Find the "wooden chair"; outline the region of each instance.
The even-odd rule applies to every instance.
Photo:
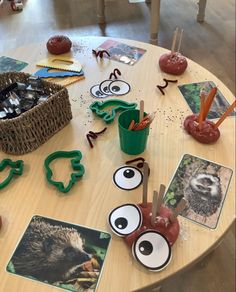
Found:
[[[158,33],[160,18],[160,4],[161,0],[146,0],[146,3],[151,3],[151,9],[150,30],[150,43],[155,44],[159,43],[158,42]],[[105,6],[104,1],[106,0],[97,0],[97,19],[99,24],[104,24],[105,22]],[[197,21],[200,22],[204,22],[206,4],[207,0],[199,0],[198,4],[199,6],[197,17]]]

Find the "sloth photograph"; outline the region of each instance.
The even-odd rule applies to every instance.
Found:
[[[110,240],[110,234],[91,229],[39,216],[34,216],[31,221],[17,247],[7,267],[7,271],[19,275],[63,288],[67,290],[79,292],[90,292],[95,291]]]
[[[227,191],[232,174],[232,170],[221,165],[196,157],[185,154],[183,157],[176,171],[165,196],[165,204],[171,208],[175,208],[180,200],[184,197],[187,201],[187,207],[182,211],[181,215],[192,220],[211,228],[216,228],[220,214]]]

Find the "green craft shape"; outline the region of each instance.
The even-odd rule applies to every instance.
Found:
[[[72,151],[57,151],[50,154],[45,160],[44,165],[46,172],[46,178],[48,182],[49,183],[56,187],[59,191],[65,193],[69,192],[73,185],[83,176],[85,171],[84,167],[80,162],[82,155],[80,151],[78,150],[74,150]],[[50,163],[54,160],[60,158],[70,158],[71,160],[71,164],[73,171],[77,171],[71,173],[71,178],[67,186],[66,185],[65,187],[63,182],[53,180],[53,173],[50,167]]]
[[[0,183],[0,189],[2,189],[8,185],[11,181],[13,179],[14,175],[18,175],[18,176],[22,175],[24,166],[24,162],[21,160],[19,160],[15,161],[15,162],[10,159],[3,159],[0,163],[0,171],[3,171],[7,166],[11,167],[9,174],[6,179],[5,179],[1,182]]]
[[[93,113],[94,112],[98,117],[101,117],[105,122],[105,123],[109,124],[113,122],[115,118],[117,112],[118,112],[130,109],[134,109],[137,107],[137,103],[129,103],[122,100],[116,99],[110,99],[112,100],[102,101],[104,102],[97,101],[93,102],[89,107]]]

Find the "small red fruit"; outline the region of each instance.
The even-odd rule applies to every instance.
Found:
[[[57,55],[66,53],[70,51],[72,44],[71,40],[66,36],[61,35],[58,35],[51,37],[48,41],[46,45],[48,50],[51,54],[53,54]]]

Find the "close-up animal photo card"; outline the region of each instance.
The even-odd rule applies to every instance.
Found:
[[[190,108],[194,114],[198,114],[200,110],[200,99],[199,97],[201,93],[201,90],[203,90],[207,93],[209,93],[212,88],[216,87],[215,83],[212,81],[203,81],[205,82],[201,82],[179,85],[178,87],[180,91],[187,103]],[[221,117],[230,105],[229,103],[217,87],[217,91],[214,99],[212,103],[211,107],[207,116],[208,119],[213,119]],[[236,112],[232,111],[229,115],[231,116],[235,116]]]
[[[165,195],[165,199],[164,200],[166,205],[171,208],[175,208],[180,200],[184,197],[187,201],[187,206],[181,213],[182,216],[212,229],[216,229],[220,216],[221,210],[223,206],[232,175],[233,171],[229,168],[204,159],[187,154],[185,154],[182,158],[172,179]]]
[[[20,71],[25,68],[25,67],[29,64],[25,62],[20,60],[15,59],[5,56],[1,56],[0,59],[0,72],[16,71]]]
[[[7,271],[14,274],[22,276],[71,291],[82,292],[92,292],[96,291],[111,238],[110,234],[105,232],[48,218],[39,216],[34,216],[31,220],[27,228],[13,254],[7,266]]]
[[[140,58],[145,54],[146,50],[144,49],[133,46],[128,45],[112,39],[108,39],[97,48],[97,50],[105,50],[109,53],[110,57],[109,58],[116,61],[127,64],[132,66],[137,63]]]

